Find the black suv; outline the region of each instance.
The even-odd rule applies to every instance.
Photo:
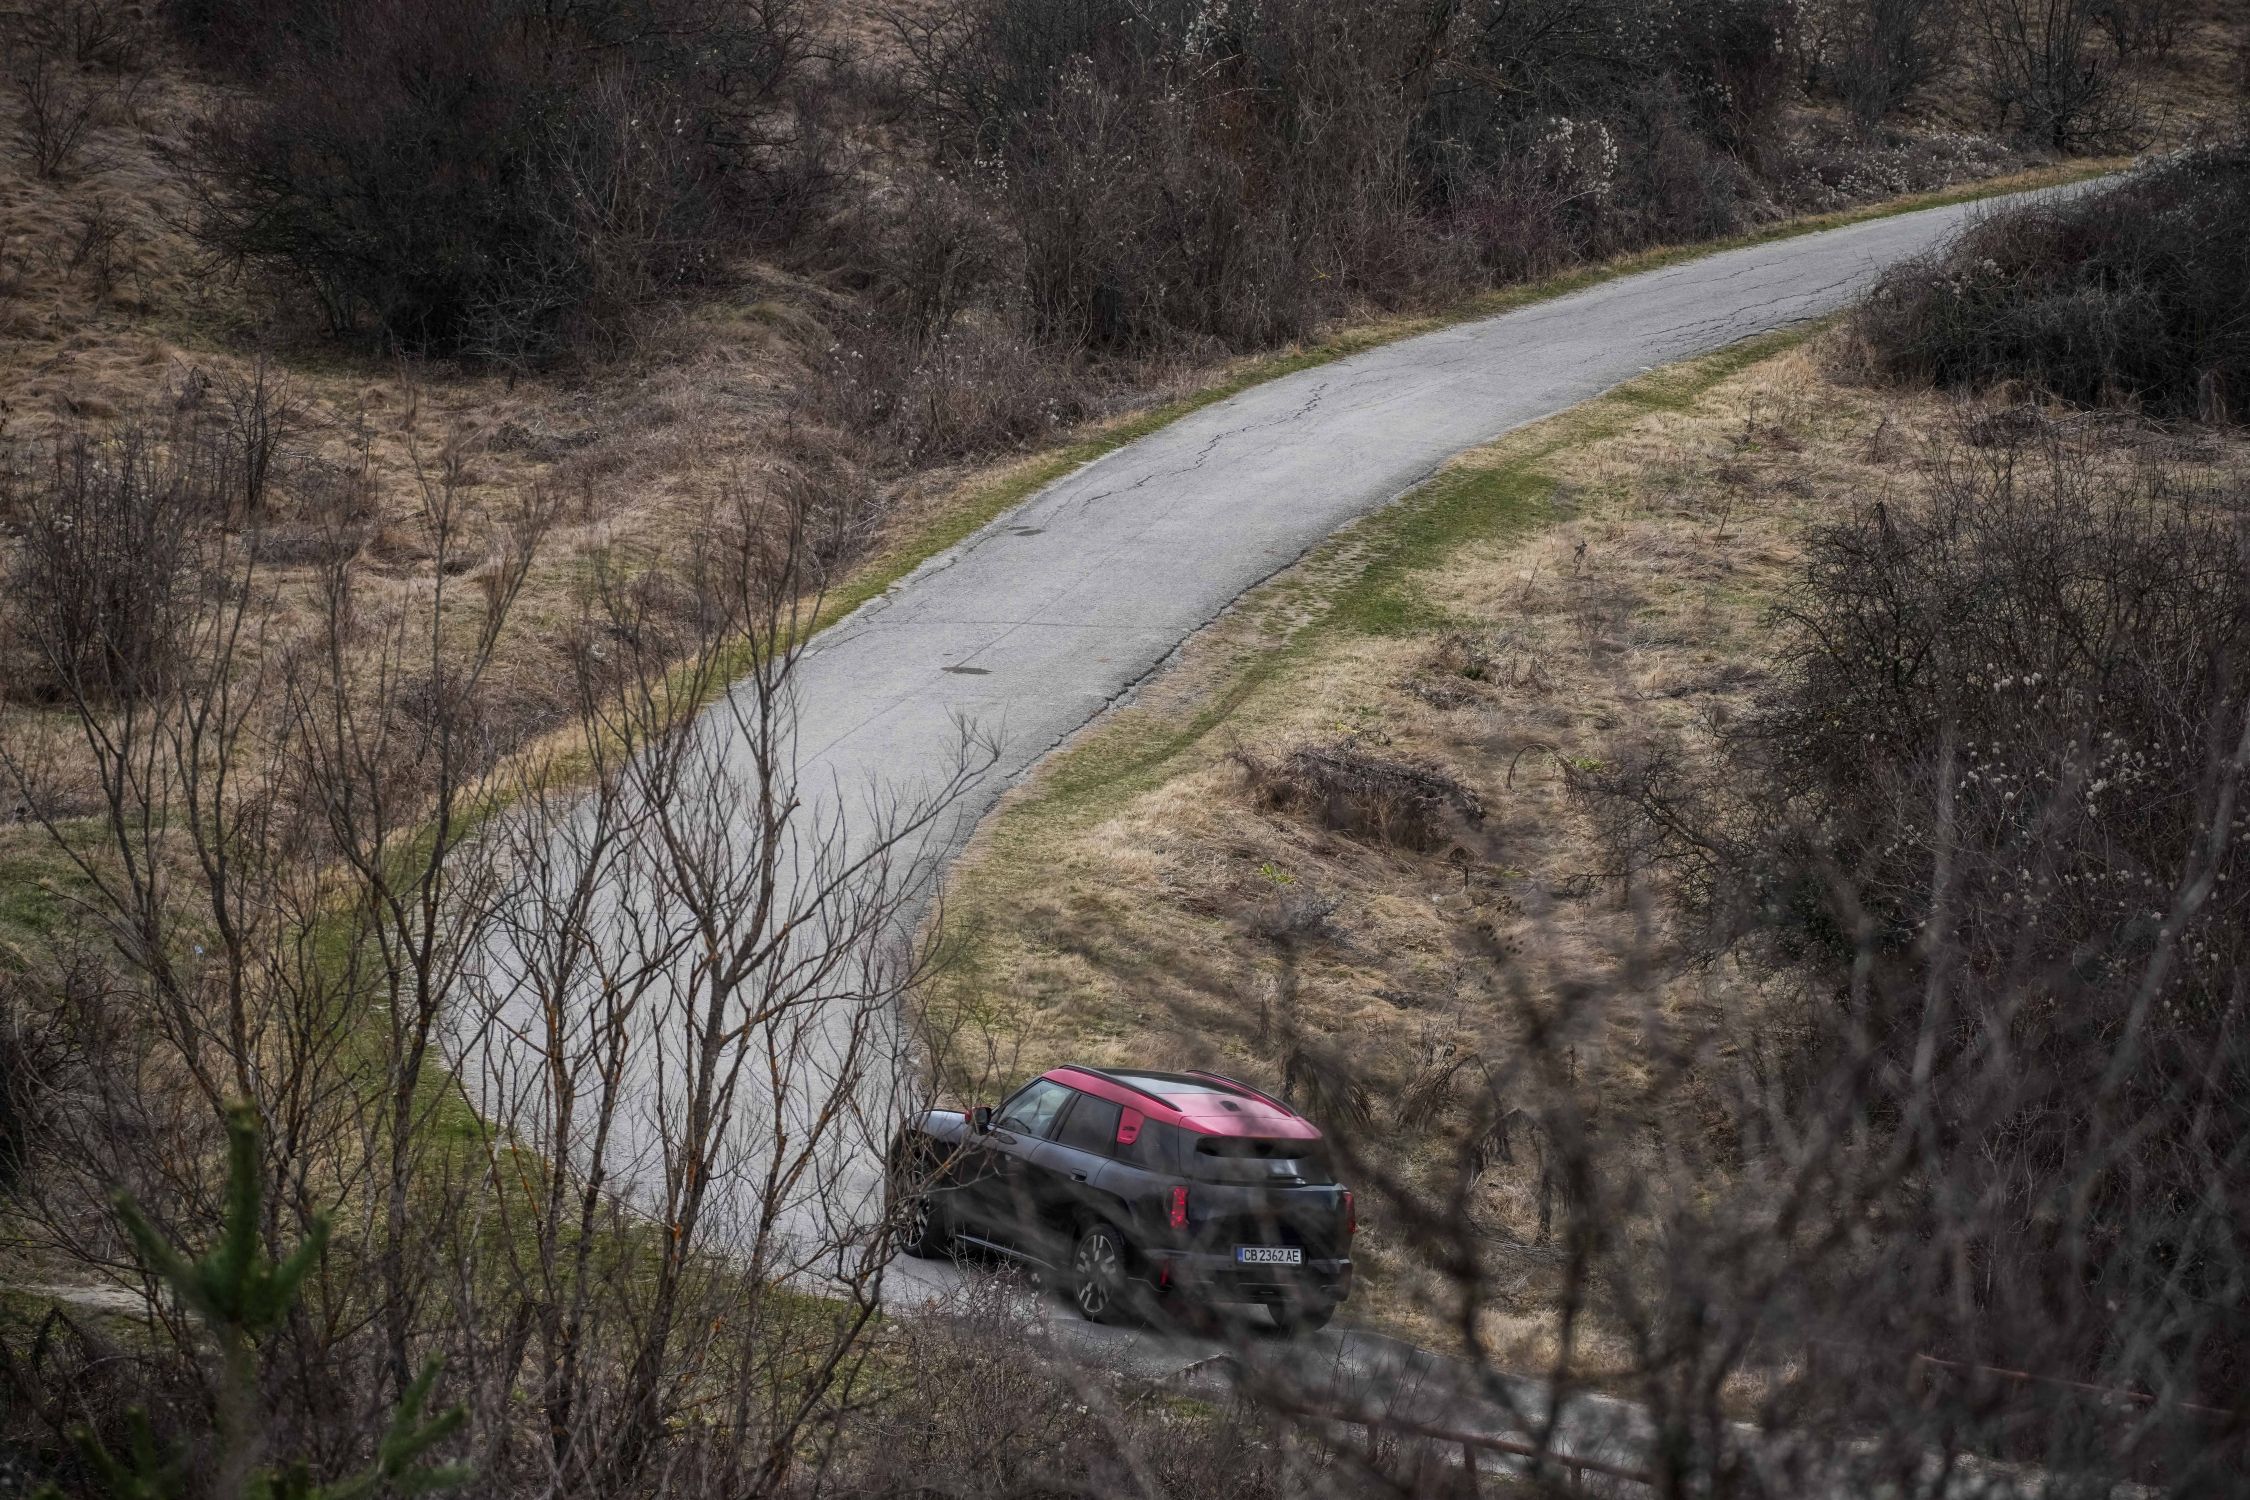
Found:
[[[1071,1066],[1053,1069],[1020,1089],[996,1110],[926,1111],[907,1122],[893,1154],[893,1177],[904,1199],[904,1249],[929,1258],[970,1245],[1056,1272],[1083,1315],[1098,1322],[1167,1296],[1263,1304],[1283,1331],[1320,1328],[1351,1291],[1353,1194],[1336,1182],[1320,1131],[1282,1103],[1219,1074],[1104,1070]]]

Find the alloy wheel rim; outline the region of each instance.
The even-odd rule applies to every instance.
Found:
[[[932,1209],[927,1196],[917,1196],[913,1201],[910,1217],[910,1231],[916,1244],[926,1244],[930,1237]]]
[[[1081,1309],[1090,1316],[1096,1316],[1106,1309],[1110,1300],[1110,1288],[1117,1266],[1116,1250],[1104,1236],[1090,1236],[1077,1255],[1077,1299]]]

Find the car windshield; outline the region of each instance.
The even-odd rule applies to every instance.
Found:
[[[1039,1079],[1026,1086],[1001,1107],[994,1120],[995,1128],[1039,1139],[1045,1138],[1062,1107],[1071,1097],[1071,1090],[1050,1080]]]

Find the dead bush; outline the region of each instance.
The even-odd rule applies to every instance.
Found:
[[[0,967],[0,1194],[7,1191],[29,1154],[43,1100],[42,1078],[49,1072],[52,1059],[44,1055],[43,1039],[47,1032],[17,974]]]
[[[1256,347],[1298,336],[1339,307],[1456,291],[1491,275],[1524,275],[1608,250],[1738,227],[1751,199],[1745,167],[1765,153],[1786,92],[1793,7],[1766,0],[1719,0],[1691,8],[1629,0],[1499,5],[1483,12],[1296,0],[1249,9],[1099,0],[965,0],[896,10],[892,21],[908,63],[901,81],[941,161],[981,166],[1018,254],[1021,317],[1039,342],[1140,354],[1175,346]]]
[[[70,268],[86,276],[89,289],[97,302],[106,301],[115,289],[122,266],[121,244],[127,227],[111,202],[102,197],[77,214],[68,261]]]
[[[171,383],[172,448],[189,470],[184,480],[206,513],[225,524],[240,525],[262,517],[282,471],[303,463],[302,440],[310,423],[308,407],[295,386],[261,356],[246,373],[189,368]]]
[[[2022,447],[1961,449],[1944,458],[1928,507],[1870,503],[1814,538],[1802,591],[1785,612],[1795,644],[1782,694],[1731,740],[1731,760],[1707,777],[1683,757],[1651,756],[1598,789],[1634,803],[1645,840],[1634,863],[1689,871],[1721,949],[1811,967],[1822,976],[1804,1045],[1821,1073],[1854,1054],[1879,1129],[1928,1133],[1911,1147],[1921,1165],[1899,1212],[1925,1227],[1971,1203],[1979,1225],[1956,1270],[1918,1265],[1931,1297],[1960,1299],[1957,1322],[1895,1330],[1905,1345],[1989,1362],[2013,1346],[2027,1367],[2135,1389],[2168,1381],[2197,1401],[2223,1402],[2250,1368],[2250,1324],[2240,1316],[2250,1261],[2240,1222],[2207,1210],[2221,1184],[2243,1181],[2250,1057],[2238,977],[2250,960],[2250,900],[2240,798],[2250,761],[2250,495],[2239,476],[2190,482],[2151,468],[2120,476],[2050,435]]]
[[[2101,0],[2095,10],[2096,18],[2120,59],[2141,56],[2165,57],[2171,53],[2177,44],[2189,10],[2184,0]]]
[[[50,14],[49,22],[62,51],[76,67],[119,73],[132,72],[144,65],[150,41],[148,33],[150,8],[136,0],[62,0]]]
[[[2238,248],[2250,231],[2250,150],[2237,143],[2171,158],[2106,191],[2012,210],[1976,225],[1948,250],[1892,270],[1855,315],[1854,327],[1874,366],[1886,375],[1972,388],[2012,381],[2079,404],[2128,404],[2167,416],[2223,419],[2235,414],[2250,386],[2250,283],[2240,273]]]
[[[1418,851],[1439,848],[1460,824],[1480,824],[1485,811],[1478,795],[1444,768],[1430,764],[1385,758],[1369,753],[1352,737],[1328,745],[1297,747],[1275,763],[1239,747],[1230,756],[1244,771],[1252,794],[1268,807],[1317,815],[1327,826]]]
[[[271,555],[275,547],[332,555],[357,548],[355,492],[303,452],[305,407],[293,388],[261,362],[245,374],[187,369],[175,380],[158,410],[130,416],[107,431],[76,431],[54,441],[19,443],[0,451],[0,517],[20,538],[11,563],[9,608],[16,658],[12,691],[45,701],[106,702],[140,698],[159,689],[177,664],[179,616],[206,581],[198,576],[204,556],[231,528],[249,528],[252,555]],[[276,515],[283,487],[290,489],[291,518]]]
[[[963,1500],[998,1500],[1004,1496],[1131,1493],[1165,1497],[1242,1496],[1256,1500],[1306,1493],[1306,1482],[1318,1476],[1321,1493],[1345,1497],[1362,1488],[1331,1469],[1316,1444],[1281,1442],[1282,1423],[1244,1401],[1189,1405],[1160,1390],[1121,1388],[1108,1374],[1039,1355],[1039,1341],[1011,1281],[986,1281],[921,1317],[899,1323],[887,1359],[896,1361],[901,1399],[872,1404],[846,1431],[835,1478],[839,1492],[886,1497],[958,1496]]]
[[[34,172],[49,181],[71,175],[82,163],[86,141],[94,125],[101,98],[101,90],[78,75],[73,67],[40,50],[15,60],[10,81],[17,101],[21,132]]]
[[[941,463],[975,454],[1024,447],[1097,414],[1096,388],[1071,356],[1040,347],[1009,326],[982,320],[961,323],[923,342],[875,319],[849,331],[820,367],[815,398],[823,415],[841,429],[871,443],[880,463]]]
[[[2105,0],[1975,0],[1966,8],[1978,42],[1976,77],[1978,90],[1995,125],[2062,153],[2130,148],[2143,127],[2141,111],[2111,57],[2104,56],[2098,46]]]
[[[68,70],[132,73],[143,65],[148,42],[149,9],[135,0],[51,0],[45,5],[0,12],[0,48],[9,45],[46,54]]]
[[[192,468],[149,424],[131,423],[103,442],[81,435],[51,447],[20,452],[0,467],[0,513],[12,515],[21,535],[9,578],[18,654],[15,691],[37,699],[97,702],[143,697],[158,690],[176,665],[181,614],[192,586],[202,508]]]
[[[250,27],[240,55],[259,70],[258,93],[207,118],[185,156],[200,202],[196,233],[219,254],[290,277],[310,294],[334,331],[412,350],[523,362],[615,339],[646,300],[718,277],[730,244],[788,223],[818,186],[817,154],[807,152],[802,113],[786,107],[814,55],[806,20],[789,0],[746,6],[695,0],[523,9],[500,0],[384,0],[194,20],[231,45],[234,26]]]
[[[949,333],[965,311],[982,303],[1006,280],[1010,230],[990,202],[970,186],[933,171],[911,174],[901,189],[862,206],[835,250],[840,269],[867,295],[878,322],[910,346],[920,347]]]
[[[1882,122],[1927,90],[1948,62],[1960,16],[1951,0],[1845,0],[1831,9],[1829,36],[1816,70],[1817,81],[1844,103],[1862,137],[1870,136]]]

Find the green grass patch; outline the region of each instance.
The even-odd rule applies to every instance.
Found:
[[[70,930],[80,901],[91,894],[85,874],[65,849],[58,847],[43,827],[28,822],[0,831],[0,969],[28,970],[37,952],[49,949]],[[62,831],[77,847],[86,848],[99,838],[102,831],[90,821],[69,825]]]

